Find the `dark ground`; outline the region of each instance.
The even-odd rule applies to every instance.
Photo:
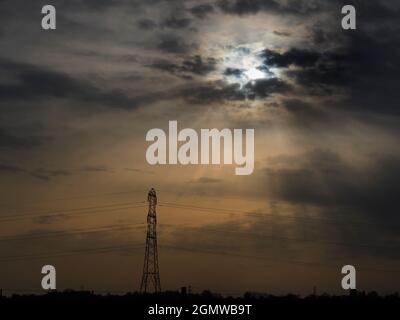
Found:
[[[1,297],[0,302],[0,319],[18,319],[21,314],[24,319],[33,317],[40,319],[46,318],[57,319],[63,318],[74,319],[93,319],[97,318],[120,319],[124,318],[137,319],[177,319],[174,315],[147,315],[150,306],[179,306],[191,311],[182,313],[179,319],[290,319],[297,318],[318,319],[360,319],[364,318],[383,319],[399,319],[400,313],[400,297],[398,293],[385,296],[379,296],[375,293],[353,293],[346,296],[331,296],[327,295],[315,296],[310,296],[303,298],[294,295],[280,296],[259,295],[246,293],[242,298],[223,297],[208,292],[187,295],[174,292],[167,292],[156,295],[143,295],[135,293],[123,295],[97,295],[90,292],[66,291],[62,292],[54,292],[43,295],[14,295],[10,297]],[[246,305],[251,304],[250,315],[192,315],[193,304],[202,305]]]

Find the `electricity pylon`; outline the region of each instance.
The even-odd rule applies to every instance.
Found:
[[[144,263],[142,279],[141,283],[140,292],[144,293],[149,292],[152,288],[155,293],[162,291],[161,290],[158,261],[157,243],[156,224],[156,209],[157,199],[156,192],[153,187],[148,194],[149,209],[147,219],[147,227],[146,246]]]

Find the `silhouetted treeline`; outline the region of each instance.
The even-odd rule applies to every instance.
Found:
[[[78,319],[85,317],[89,319],[101,318],[118,319],[128,318],[135,319],[271,319],[272,316],[278,319],[306,317],[310,319],[347,319],[351,316],[358,320],[364,317],[380,319],[385,319],[400,313],[400,298],[398,293],[384,296],[379,296],[376,292],[366,293],[353,292],[348,295],[339,296],[327,295],[300,297],[295,295],[277,296],[253,293],[246,293],[241,297],[226,297],[206,291],[200,294],[190,294],[175,292],[165,292],[158,294],[148,294],[130,293],[123,295],[102,295],[87,291],[65,291],[63,292],[52,292],[42,295],[14,295],[0,298],[0,319],[11,313],[14,319],[18,315],[34,317],[57,319],[63,318]],[[251,305],[249,315],[220,315],[193,314],[194,309],[193,305],[211,305],[212,310],[217,305]],[[182,312],[179,318],[174,315],[149,315],[149,307],[159,307],[182,307]],[[206,306],[202,309],[208,311]]]

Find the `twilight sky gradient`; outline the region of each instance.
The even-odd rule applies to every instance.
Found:
[[[165,290],[191,284],[194,291],[208,289],[225,293],[241,293],[245,291],[309,294],[315,284],[320,292],[340,293],[341,267],[346,264],[356,265],[358,289],[391,292],[400,289],[400,219],[399,215],[400,165],[399,129],[400,121],[400,2],[392,0],[350,1],[357,8],[357,30],[341,30],[341,7],[349,2],[338,0],[214,0],[210,1],[156,0],[51,0],[57,11],[57,31],[43,31],[40,26],[42,1],[0,0],[0,287],[12,290],[39,290],[41,277],[40,270],[44,264],[56,265],[58,288],[122,291],[138,289],[142,271],[147,210],[144,201],[151,186],[157,190],[159,202],[165,204],[158,207],[159,255],[161,286]],[[169,120],[177,120],[179,128],[255,128],[255,170],[251,176],[234,176],[234,166],[149,166],[145,159],[147,131],[153,128],[167,129]]]

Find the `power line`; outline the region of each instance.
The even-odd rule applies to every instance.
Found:
[[[292,241],[297,243],[298,242],[320,243],[322,244],[338,246],[342,246],[361,247],[379,249],[389,249],[398,250],[400,247],[390,246],[383,246],[367,244],[359,243],[354,243],[329,241],[318,239],[308,238],[310,239],[304,238],[298,238],[278,236],[269,235],[264,233],[245,232],[241,231],[233,230],[223,230],[216,228],[211,229],[207,228],[206,229],[196,230],[189,230],[192,231],[204,233],[223,233],[234,234],[247,235],[247,238],[257,237],[275,240]],[[189,231],[186,230],[182,232]]]
[[[281,215],[277,216],[266,212],[254,212],[232,209],[226,209],[211,207],[205,207],[182,204],[171,202],[162,202],[158,205],[160,206],[178,209],[186,209],[195,211],[199,211],[217,214],[234,215],[244,214],[247,216],[263,218],[272,218],[277,217],[280,219],[305,220],[318,221],[325,221],[335,223],[353,225],[363,224],[370,225],[376,225],[362,221],[354,222],[356,221],[340,221],[320,217],[302,216],[296,216]],[[144,201],[135,202],[117,203],[99,206],[82,207],[67,209],[58,209],[43,211],[16,213],[0,217],[0,222],[16,221],[25,219],[40,218],[49,218],[59,216],[81,215],[73,212],[86,211],[89,213],[93,210],[101,209],[110,208],[121,206],[118,210],[133,208],[133,207],[127,205],[146,203]],[[39,215],[35,214],[39,213]]]
[[[23,220],[28,219],[51,218],[60,217],[64,217],[77,216],[89,214],[102,212],[106,212],[120,210],[143,207],[146,205],[140,205],[136,206],[128,205],[123,206],[123,204],[112,204],[114,205],[109,205],[90,207],[85,207],[69,209],[61,210],[48,211],[44,213],[42,211],[40,215],[26,214],[22,214],[15,216],[9,215],[4,218],[0,218],[0,222],[6,222]],[[124,204],[129,204],[142,203],[144,202],[133,202]],[[56,212],[56,214],[53,213]]]
[[[116,251],[120,251],[130,249],[136,249],[143,248],[143,244],[132,243],[132,244],[121,245],[117,246],[112,246],[93,248],[79,249],[67,251],[51,253],[43,254],[36,254],[20,255],[8,256],[0,257],[0,262],[9,262],[13,261],[43,259],[63,257],[70,256],[74,256],[83,254],[106,253]]]
[[[77,211],[94,209],[101,208],[129,205],[133,204],[146,203],[143,201],[137,201],[139,202],[135,202],[115,203],[98,206],[80,207],[76,208],[64,209],[53,209],[45,211],[40,210],[27,212],[22,212],[17,213],[15,212],[11,214],[3,216],[1,216],[1,219],[5,218],[5,219],[9,218],[20,217],[26,217],[24,216],[31,217],[35,215],[33,214],[39,213],[43,215],[47,214],[58,213]]]
[[[140,223],[128,224],[123,224],[111,226],[103,226],[90,228],[86,228],[67,230],[58,230],[46,232],[38,232],[32,231],[32,234],[18,235],[13,235],[0,237],[0,242],[5,241],[14,241],[32,239],[52,237],[58,237],[74,235],[90,234],[91,233],[115,231],[128,231],[133,229],[137,229],[139,227],[147,224],[144,222],[138,222]],[[166,228],[171,227],[176,228],[177,225],[160,224]],[[185,226],[185,224],[181,224],[180,226]]]
[[[98,193],[94,194],[80,195],[67,197],[50,199],[46,201],[34,201],[26,203],[24,204],[30,204],[28,205],[35,204],[40,204],[52,202],[57,201],[68,200],[81,199],[92,198],[101,196],[102,197],[107,196],[111,196],[125,194],[138,193],[142,193],[142,191],[140,190],[130,190],[132,191],[118,192]],[[15,204],[7,203],[2,203],[1,206],[5,206],[9,207],[14,205]],[[18,203],[19,206],[22,203]]]
[[[112,196],[128,194],[140,193],[144,192],[143,191],[139,189],[137,190],[133,190],[121,192],[116,192],[96,193],[92,193],[84,195],[74,195],[67,197],[48,199],[45,201],[33,201],[25,203],[23,204],[26,205],[39,204],[43,204],[58,201],[66,200],[83,199],[101,197],[108,196]],[[11,207],[15,205],[14,203],[0,203],[0,206],[7,207]],[[164,193],[173,193],[173,191],[165,189],[160,189]],[[21,205],[21,201],[16,204]],[[228,198],[232,198],[230,197],[225,197]]]
[[[384,246],[360,243],[338,242],[313,238],[297,238],[271,235],[263,233],[246,232],[234,230],[225,230],[218,228],[209,228],[198,230],[192,228],[191,230],[185,230],[182,232],[220,233],[231,234],[239,234],[248,238],[252,238],[254,237],[270,239],[274,240],[299,242],[318,243],[328,245],[342,246],[359,247],[363,247],[367,248],[395,250],[399,248],[395,246]],[[114,226],[106,226],[90,228],[76,229],[68,231],[55,231],[42,233],[40,232],[28,235],[16,236],[8,236],[0,237],[0,242],[43,238],[67,236],[81,234],[87,234],[103,232],[112,232],[133,230],[135,226],[143,225],[146,223],[137,223],[133,224]],[[182,225],[161,224],[161,227],[171,228],[182,227]]]
[[[180,209],[186,209],[196,211],[201,211],[209,213],[229,215],[235,215],[244,214],[248,216],[259,218],[282,218],[287,219],[298,220],[323,221],[340,224],[353,225],[365,224],[366,225],[376,226],[376,224],[370,223],[363,221],[339,221],[337,220],[318,217],[314,217],[308,216],[307,217],[301,216],[275,215],[269,213],[263,212],[256,212],[237,210],[226,209],[207,207],[201,207],[197,206],[185,205],[170,203],[165,203],[161,202],[159,206]]]
[[[207,254],[221,255],[242,258],[260,260],[265,261],[269,261],[273,263],[278,263],[295,265],[310,266],[316,267],[337,268],[335,264],[340,263],[337,261],[330,263],[332,264],[310,261],[291,260],[283,259],[278,259],[275,257],[268,257],[242,254],[234,252],[211,250],[198,249],[191,247],[187,247],[171,245],[162,245],[159,247],[175,250],[179,250],[191,252],[197,252]],[[383,269],[364,265],[357,268],[364,270],[368,270],[376,272],[388,272],[399,273],[400,271],[399,269]]]
[[[299,238],[276,236],[263,233],[246,232],[234,230],[225,230],[218,228],[208,228],[199,230],[195,229],[180,231],[183,232],[218,233],[232,234],[236,235],[245,236],[250,239],[254,237],[291,242],[305,242],[313,244],[321,244],[339,246],[361,247],[379,249],[390,249],[397,250],[399,247],[391,246],[382,246],[367,244],[329,241],[313,238]],[[129,231],[145,225],[145,223],[127,224],[123,224],[115,226],[106,226],[91,228],[76,229],[68,231],[56,231],[44,233],[34,233],[29,235],[0,237],[0,242],[10,241],[14,241],[45,238],[87,234],[106,232],[110,232]],[[162,224],[159,226],[166,228],[175,228],[182,225]]]
[[[127,231],[135,229],[139,226],[144,226],[146,223],[137,223],[135,224],[127,224],[129,225],[124,224],[113,226],[107,226],[91,228],[76,229],[68,231],[55,231],[44,233],[34,233],[29,235],[17,236],[10,236],[0,237],[0,242],[7,241],[15,241],[33,239],[53,237],[58,237],[74,235],[78,235],[95,233],[115,231]]]
[[[146,205],[133,206],[115,207],[133,203],[117,203],[102,206],[84,207],[63,210],[49,211],[46,213],[55,212],[59,213],[50,215],[47,214],[39,216],[25,213],[20,214],[17,216],[6,216],[7,220],[5,221],[14,221],[10,218],[18,219],[45,217],[70,216],[95,213],[104,211],[109,212],[109,211],[143,207]],[[254,236],[287,241],[299,242],[299,241],[315,243],[319,242],[324,244],[346,246],[356,246],[372,248],[396,249],[392,247],[377,246],[366,244],[361,244],[345,243],[330,241],[322,241],[319,239],[308,239],[281,237],[272,236],[265,234],[261,234],[247,233],[239,231],[229,230],[208,229],[208,230],[197,230],[203,232],[221,232]],[[120,226],[103,227],[93,228],[89,228],[67,231],[49,232],[45,234],[36,234],[28,236],[16,237],[13,236],[0,238],[0,241],[4,241],[30,239],[43,237],[62,236],[67,236],[71,234],[81,234],[97,232],[114,231],[121,231],[130,229],[122,225]],[[243,213],[248,214],[252,214],[258,217],[264,217],[266,213],[256,212],[251,212],[208,207],[201,207],[168,202],[160,204],[162,206],[182,209],[186,209],[210,212],[214,212],[228,214],[238,214]],[[24,258],[24,256],[16,256],[14,257]],[[144,201],[134,203],[143,203]],[[177,225],[169,225],[175,227]]]
[[[171,245],[161,245],[160,247],[173,250],[177,250],[191,252],[196,252],[205,254],[220,255],[234,257],[264,261],[268,261],[273,263],[306,266],[332,268],[337,268],[336,265],[340,262],[336,261],[331,263],[325,263],[310,261],[308,261],[281,259],[274,257],[269,257],[243,254],[235,252],[223,251],[219,251],[214,249],[210,250],[201,249],[190,247]],[[55,258],[73,256],[84,254],[93,254],[110,253],[110,252],[144,248],[142,244],[133,243],[119,246],[111,246],[95,248],[90,248],[73,250],[65,252],[58,252],[50,254],[41,254],[19,255],[4,257],[0,257],[0,262],[9,262],[20,261]],[[390,269],[385,269],[362,265],[359,268],[363,270],[368,270],[376,272],[385,272],[398,273],[400,270]]]

